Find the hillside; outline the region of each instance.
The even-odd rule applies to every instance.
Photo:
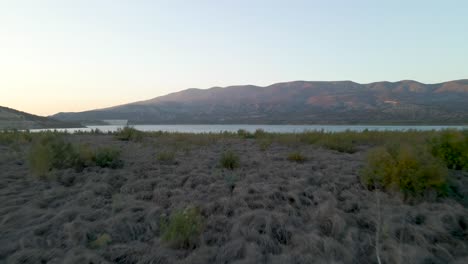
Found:
[[[0,129],[30,129],[53,128],[63,128],[82,127],[77,123],[65,122],[46,117],[39,116],[23,112],[13,109],[6,107],[0,106]]]
[[[264,87],[249,85],[242,86],[216,87],[208,89],[189,89],[144,101],[108,108],[75,113],[58,113],[52,117],[65,121],[92,121],[108,119],[126,119],[133,124],[181,124],[185,123],[226,124],[245,123],[268,124],[372,124],[459,124],[468,122],[468,80],[459,80],[436,84],[425,84],[409,80],[395,82],[379,82],[367,84],[361,84],[349,81],[325,82],[316,82],[300,81],[279,83]]]

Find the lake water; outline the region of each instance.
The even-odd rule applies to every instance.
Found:
[[[245,125],[239,124],[237,125],[137,125],[131,126],[137,129],[143,131],[185,132],[190,133],[214,133],[226,131],[229,132],[237,132],[240,128],[252,132],[253,132],[257,129],[262,129],[267,132],[288,133],[298,133],[308,131],[341,132],[346,130],[357,131],[369,130],[378,131],[395,131],[416,130],[425,131],[429,130],[454,129],[468,129],[468,125],[462,126],[446,126],[406,125],[399,126],[395,125]],[[124,126],[107,125],[109,126],[88,126],[87,128],[71,129],[56,129],[59,131],[66,131],[72,133],[78,131],[89,131],[93,129],[98,129],[104,132],[112,132]],[[42,130],[30,130],[33,131],[44,131]]]

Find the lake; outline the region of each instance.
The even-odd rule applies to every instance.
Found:
[[[417,130],[423,131],[447,129],[468,129],[468,125],[450,126],[438,125],[252,125],[235,124],[231,125],[137,125],[131,126],[137,129],[143,131],[185,132],[186,133],[216,133],[225,131],[230,132],[237,132],[240,128],[253,133],[256,129],[262,129],[267,132],[286,133],[298,133],[308,131],[342,132],[347,130],[354,131],[372,130],[373,131],[394,131]],[[71,133],[79,131],[90,131],[93,129],[98,129],[104,132],[112,132],[124,126],[107,125],[105,126],[89,126],[85,128],[56,129],[59,131],[66,131]],[[34,132],[48,130],[46,129],[36,129],[30,131]]]

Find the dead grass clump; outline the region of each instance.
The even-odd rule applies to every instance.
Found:
[[[392,149],[381,147],[374,149],[369,153],[367,163],[361,174],[361,179],[364,184],[372,189],[382,188],[388,190],[396,190],[402,192],[406,197],[411,196],[421,196],[428,191],[435,191],[440,195],[446,195],[448,188],[446,177],[447,171],[438,159],[434,158],[425,148],[406,145],[401,145]]]
[[[185,249],[191,249],[195,248],[198,242],[203,226],[203,221],[202,217],[198,208],[190,207],[183,210],[175,211],[170,217],[168,221],[163,221],[161,226],[162,234],[162,240],[170,245],[171,247]]]
[[[220,161],[222,167],[231,170],[233,170],[239,167],[240,165],[240,159],[238,155],[231,151],[227,151],[222,154]]]
[[[290,161],[300,163],[302,163],[306,161],[306,157],[299,152],[293,152],[287,155],[289,156],[286,158]]]

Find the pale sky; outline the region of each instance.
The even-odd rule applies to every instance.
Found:
[[[300,80],[351,80],[362,83],[385,80],[394,81],[409,79],[429,83],[468,78],[468,1],[394,0],[385,1],[367,0],[318,1],[272,0],[170,0],[166,1],[148,0],[0,0],[0,105],[10,107],[40,115],[48,115],[63,111],[79,111],[105,107],[151,98],[192,87],[201,88],[244,84],[267,85],[277,82]]]

